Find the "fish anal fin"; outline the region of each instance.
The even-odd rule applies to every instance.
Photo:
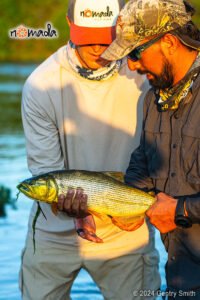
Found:
[[[51,210],[54,215],[57,215],[58,214],[58,210],[57,203],[56,202],[52,202],[51,205]]]
[[[102,173],[114,179],[124,183],[124,173],[122,172],[108,171]]]
[[[144,222],[144,216],[139,216],[141,217],[112,217],[111,219],[113,224],[120,228],[121,229],[127,231],[133,231],[139,228]]]

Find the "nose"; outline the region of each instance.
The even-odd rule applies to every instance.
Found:
[[[139,59],[138,61],[134,61],[128,58],[127,60],[129,69],[132,71],[139,70],[141,66],[140,65]]]
[[[93,45],[92,47],[95,53],[96,52],[97,53],[101,51],[101,45]]]

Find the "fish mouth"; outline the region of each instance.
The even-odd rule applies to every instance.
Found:
[[[30,187],[26,184],[25,183],[21,183],[17,185],[17,189],[21,192],[28,196],[30,195],[31,191]]]

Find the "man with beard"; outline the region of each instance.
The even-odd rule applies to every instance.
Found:
[[[115,41],[107,48],[102,57],[108,60],[113,60],[128,55],[128,64],[130,69],[146,75],[152,87],[147,94],[144,105],[143,128],[140,145],[132,154],[129,166],[126,173],[125,179],[128,184],[146,191],[155,191],[157,201],[147,212],[150,221],[161,233],[162,239],[168,253],[168,260],[166,265],[167,293],[170,299],[200,299],[200,120],[200,74],[200,32],[191,20],[194,10],[187,1],[177,0],[130,0],[121,12],[118,19],[117,34]]]

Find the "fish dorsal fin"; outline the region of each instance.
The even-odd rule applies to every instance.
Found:
[[[108,171],[104,171],[106,172],[101,172],[104,174],[116,180],[124,183],[124,173],[122,172]]]
[[[144,222],[144,216],[140,216],[138,217],[112,217],[111,219],[113,224],[120,228],[121,229],[127,231],[133,231],[140,227]]]

